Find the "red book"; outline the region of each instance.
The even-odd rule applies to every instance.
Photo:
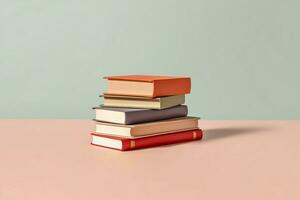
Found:
[[[118,137],[105,135],[96,133],[92,133],[92,145],[100,146],[119,150],[124,151],[143,148],[158,146],[177,143],[190,141],[197,140],[201,140],[203,135],[203,133],[201,129],[197,129],[195,130],[191,130],[187,131],[177,132],[166,134],[132,139]]]

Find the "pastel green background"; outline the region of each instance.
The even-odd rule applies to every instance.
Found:
[[[107,75],[140,74],[173,75],[192,76],[192,93],[187,100],[191,115],[200,116],[205,119],[300,119],[299,95],[300,53],[300,1],[292,0],[188,0],[118,0],[84,0],[77,1],[55,0],[49,1],[32,0],[22,1],[0,0],[0,76],[1,80],[0,91],[0,118],[94,118],[92,107],[100,103],[98,95],[105,87],[105,81],[100,78]]]

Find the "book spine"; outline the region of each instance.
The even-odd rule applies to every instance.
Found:
[[[176,95],[189,94],[191,91],[191,79],[189,78],[181,78],[179,79],[162,80],[158,80],[154,81],[154,88],[153,92],[152,97],[171,96]]]
[[[137,149],[152,147],[164,145],[178,143],[196,140],[201,140],[203,136],[203,133],[201,129],[196,130],[188,131],[187,131],[162,135],[157,136],[149,137],[134,139],[130,139],[122,141],[123,142],[123,146],[122,151],[125,151]]]

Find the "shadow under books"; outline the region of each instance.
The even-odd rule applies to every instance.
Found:
[[[217,140],[224,138],[234,137],[238,136],[242,136],[246,134],[251,134],[262,133],[262,132],[270,130],[270,128],[264,127],[255,126],[247,127],[243,127],[245,126],[241,127],[228,127],[224,128],[208,129],[204,129],[203,132],[203,136],[202,140],[191,141],[189,142],[197,143],[201,144],[201,143],[210,141]],[[169,148],[171,147],[180,145],[184,145],[185,142],[181,142],[183,143],[178,143],[170,144],[154,147],[155,148]],[[149,148],[145,148],[141,149],[135,149],[135,151],[140,151],[148,149]]]
[[[212,129],[204,130],[203,133],[203,142],[225,138],[238,136],[248,134],[262,133],[263,132],[269,130],[269,128],[263,127],[256,127],[252,126],[250,127],[231,127]]]
[[[248,127],[243,126],[241,127],[228,127],[224,128],[208,129],[204,129],[203,132],[203,136],[202,140],[192,141],[195,142],[199,142],[200,145],[202,142],[206,142],[215,140],[219,140],[219,139],[232,137],[241,136],[247,134],[252,134],[261,133],[265,131],[268,131],[270,128],[258,126],[254,126]],[[184,143],[178,143],[174,144],[170,144],[159,147],[161,148],[166,148],[179,145],[181,145]]]

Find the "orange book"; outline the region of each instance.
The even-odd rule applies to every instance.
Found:
[[[138,75],[127,75],[125,76],[113,76],[105,77],[108,81],[108,90],[103,94],[110,95],[133,96],[152,97],[150,98],[157,97],[166,96],[181,95],[190,93],[191,89],[191,80],[189,77],[167,76]]]

